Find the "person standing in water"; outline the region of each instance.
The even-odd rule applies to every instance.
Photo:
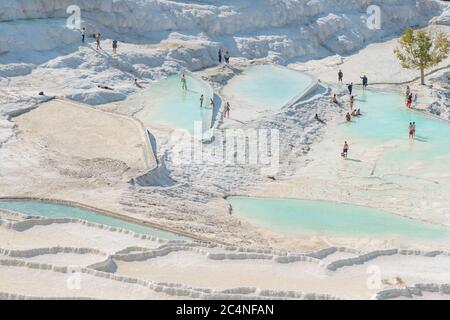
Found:
[[[222,49],[220,48],[218,52],[218,60],[220,65],[222,62],[222,58],[223,54],[222,53]]]
[[[229,118],[230,114],[231,107],[229,102],[227,102],[225,106],[224,115],[224,117]]]
[[[414,138],[414,126],[412,122],[410,122],[409,125],[409,138],[412,139]]]
[[[96,43],[96,50],[102,49],[101,48],[101,35],[98,31],[95,35]]]
[[[411,92],[407,98],[406,102],[406,106],[409,108],[411,108],[413,100],[413,95]]]
[[[362,76],[364,77],[359,77],[362,79],[362,83],[363,89],[364,90],[367,88],[368,84],[368,79],[366,75]]]
[[[414,121],[412,125],[413,133],[413,138],[415,138],[416,132],[416,124]]]
[[[83,44],[85,43],[86,29],[84,26],[81,31],[82,42]]]
[[[341,85],[343,81],[343,74],[342,70],[339,70],[338,75],[338,81]]]
[[[117,40],[113,40],[112,46],[113,50],[113,54],[116,54],[117,52],[118,42]]]
[[[210,99],[210,106],[212,110],[214,110],[215,104],[214,105],[214,101],[211,97]]]
[[[351,97],[353,90],[353,82],[349,84],[348,87],[347,86],[350,95]]]
[[[347,159],[348,156],[349,146],[346,140],[343,147],[343,151],[341,155],[344,159]]]
[[[203,108],[204,101],[204,97],[203,93],[200,97],[200,108]]]
[[[350,110],[353,110],[354,102],[354,96],[352,96],[354,95],[350,96],[349,105],[350,103]]]
[[[182,89],[186,91],[188,90],[187,85],[187,80],[185,75],[183,72],[181,79],[182,85]]]

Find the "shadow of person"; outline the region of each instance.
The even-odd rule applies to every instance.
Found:
[[[362,161],[358,159],[346,158],[344,159],[346,160],[356,162],[362,162]]]
[[[417,141],[422,142],[428,142],[428,138],[420,136],[417,136],[417,135],[413,138]]]

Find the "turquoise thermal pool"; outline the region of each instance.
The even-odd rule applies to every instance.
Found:
[[[192,134],[194,131],[194,123],[200,123],[202,130],[202,134],[212,127],[213,110],[210,105],[210,99],[214,97],[211,89],[206,84],[199,80],[190,76],[186,75],[188,90],[182,90],[181,76],[171,76],[156,83],[147,89],[145,93],[145,98],[148,104],[139,112],[135,116],[142,121],[145,125],[150,127],[154,125],[161,126],[166,126],[172,128],[185,130]],[[204,97],[204,107],[200,109],[200,98],[203,93]]]
[[[293,99],[306,91],[314,82],[313,78],[305,74],[296,71],[281,67],[272,65],[256,65],[245,70],[243,74],[236,77],[224,88],[224,94],[232,100],[254,107],[261,107],[268,110],[278,110],[284,106]]]
[[[371,237],[383,239],[446,241],[450,241],[450,228],[402,217],[375,209],[323,201],[314,201],[287,199],[234,197],[227,199],[233,208],[234,214],[258,226],[275,231],[299,235],[321,235],[350,237]]]
[[[349,141],[351,147],[370,152],[382,152],[377,161],[377,167],[375,174],[380,171],[384,174],[404,174],[432,178],[438,176],[442,177],[442,173],[448,172],[448,163],[450,163],[450,123],[427,115],[423,113],[406,108],[403,94],[390,92],[372,91],[357,91],[356,95],[355,108],[360,108],[364,116],[355,118],[349,123],[343,122],[339,127],[337,134],[342,141]],[[411,140],[408,135],[410,122],[416,122],[416,139]],[[368,159],[356,159],[362,161],[368,161]]]
[[[423,188],[425,192],[435,192],[444,193],[450,189],[450,176],[448,166],[450,162],[450,123],[406,108],[403,93],[371,91],[355,91],[356,98],[355,107],[362,110],[363,116],[353,118],[351,122],[342,121],[335,130],[333,138],[337,144],[336,150],[337,158],[340,151],[341,142],[348,141],[350,145],[349,163],[345,170],[355,170],[355,178],[359,172],[363,176],[378,177],[384,182],[399,185],[414,184]],[[346,236],[364,236],[400,239],[443,241],[450,241],[450,228],[405,218],[379,210],[330,202],[278,199],[232,198],[229,201],[237,215],[244,218],[257,225],[281,232],[300,234],[322,234]],[[416,122],[416,139],[409,139],[409,122]],[[419,97],[419,101],[426,101],[426,97]],[[428,215],[424,206],[424,219]]]
[[[49,218],[67,218],[78,219],[90,222],[128,230],[136,233],[148,235],[169,240],[186,240],[186,238],[164,231],[142,225],[137,223],[131,222],[101,214],[93,211],[78,207],[42,201],[28,200],[0,200],[0,209],[3,209],[12,211],[27,215],[37,216]]]

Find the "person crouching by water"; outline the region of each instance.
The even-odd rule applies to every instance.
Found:
[[[336,104],[339,104],[339,102],[337,98],[337,96],[335,93],[331,99],[332,102]]]
[[[349,146],[347,142],[348,141],[345,141],[341,155],[344,159],[347,159],[348,156]]]
[[[346,116],[346,121],[349,122],[351,121],[351,117],[350,113],[347,113]]]

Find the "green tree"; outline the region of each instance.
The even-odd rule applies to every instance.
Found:
[[[410,28],[407,28],[399,41],[400,47],[396,48],[394,51],[402,67],[408,69],[415,69],[420,70],[421,76],[421,84],[425,85],[425,70],[437,65],[448,57],[450,49],[450,41],[444,32],[438,32],[433,39],[432,34],[422,30],[415,32]]]

